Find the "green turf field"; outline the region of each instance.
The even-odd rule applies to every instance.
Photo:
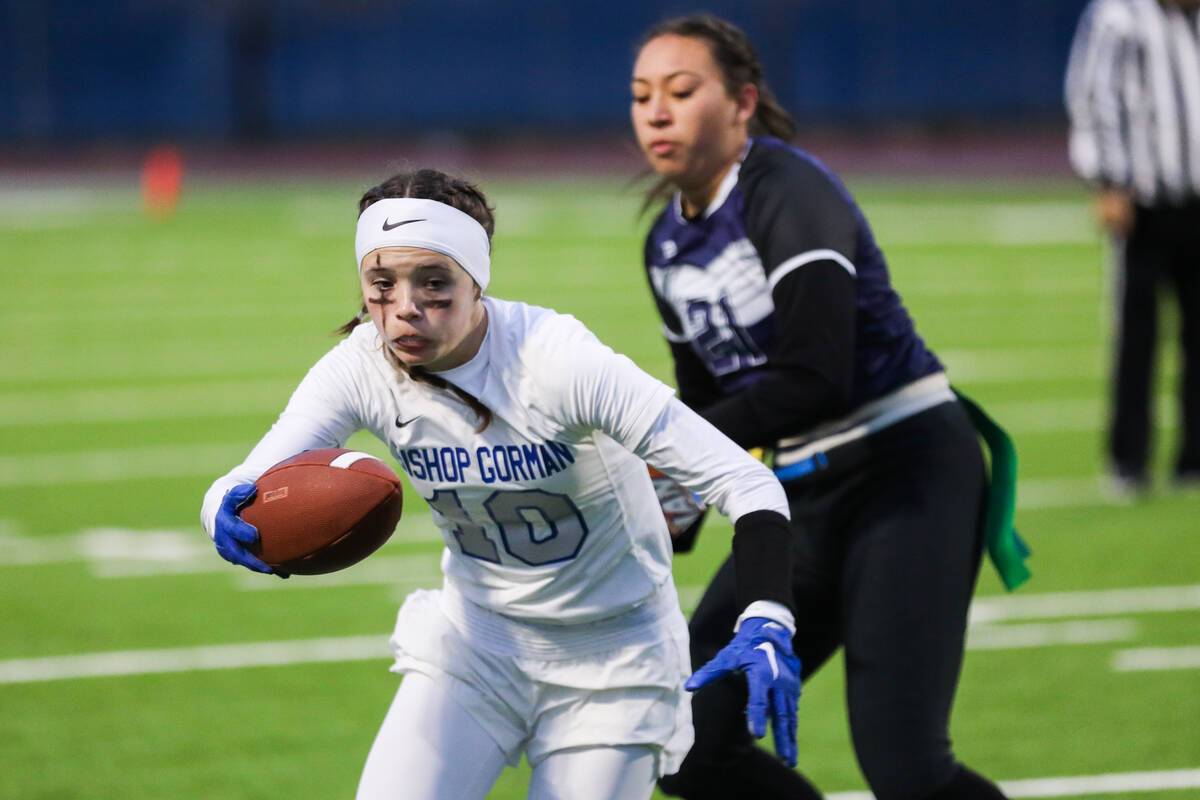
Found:
[[[192,184],[175,216],[158,222],[143,215],[131,184],[0,188],[0,798],[351,798],[363,759],[396,685],[384,642],[401,599],[413,587],[436,585],[440,540],[415,496],[392,542],[366,562],[337,575],[281,581],[232,568],[217,557],[198,523],[199,500],[212,479],[237,462],[279,411],[304,370],[336,340],[328,333],[357,310],[352,250],[354,205],[364,182]],[[1143,503],[1113,504],[1099,489],[1107,314],[1102,250],[1077,187],[1053,183],[949,184],[850,181],[890,258],[896,285],[956,382],[990,409],[1018,440],[1022,485],[1017,524],[1034,549],[1034,579],[1010,598],[985,566],[953,726],[959,756],[1009,786],[1015,796],[1200,797],[1200,493],[1170,493],[1164,485]],[[638,198],[620,183],[558,179],[534,182],[484,181],[499,209],[492,293],[572,312],[649,371],[669,380],[669,363],[639,264]],[[804,687],[799,730],[801,766],[829,793],[862,791],[844,720],[839,661]],[[728,546],[728,525],[711,523],[696,554],[678,559],[677,582],[689,607]],[[1161,377],[1165,430],[1174,431],[1174,358],[1169,351]],[[525,768],[504,773],[494,797],[524,797]],[[1033,784],[1030,779],[1126,775],[1083,783]],[[384,454],[378,443],[355,439],[355,446]]]

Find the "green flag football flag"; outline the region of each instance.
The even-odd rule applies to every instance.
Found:
[[[955,389],[955,393],[971,419],[973,425],[986,444],[990,455],[990,470],[988,490],[986,499],[985,540],[989,556],[1007,590],[1013,591],[1032,575],[1025,562],[1032,552],[1013,527],[1016,502],[1017,460],[1015,447],[1008,433],[983,411],[974,401]]]

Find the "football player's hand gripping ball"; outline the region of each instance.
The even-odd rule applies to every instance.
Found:
[[[801,687],[799,658],[793,654],[790,631],[779,623],[763,617],[751,617],[743,621],[733,639],[710,661],[694,673],[685,684],[686,689],[694,691],[715,679],[737,671],[745,673],[749,694],[746,715],[749,732],[757,738],[764,737],[769,714],[777,755],[790,766],[795,766],[797,758],[797,710]]]
[[[258,572],[277,575],[282,578],[287,578],[288,574],[277,571],[250,552],[248,546],[259,541],[259,534],[256,528],[243,520],[238,515],[239,510],[254,499],[258,488],[253,484],[240,484],[233,487],[224,495],[215,519],[214,542],[217,552],[228,561]]]

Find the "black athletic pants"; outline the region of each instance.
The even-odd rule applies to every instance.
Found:
[[[1200,479],[1200,199],[1180,207],[1136,208],[1133,232],[1119,245],[1116,301],[1117,325],[1109,441],[1109,455],[1116,474],[1137,481],[1146,481],[1151,447],[1151,396],[1158,331],[1158,289],[1167,283],[1177,298],[1180,311],[1183,370],[1180,393],[1181,426],[1174,470],[1177,477]]]
[[[946,402],[866,438],[828,452],[829,467],[786,484],[796,532],[794,588],[798,622],[794,644],[806,680],[842,645],[845,651],[847,706],[855,753],[868,783],[878,800],[1003,797],[994,786],[955,762],[948,734],[949,719],[962,659],[967,613],[982,552],[981,510],[986,478],[979,444],[965,412],[957,402]],[[661,779],[662,790],[688,798],[813,798],[821,796],[802,777],[752,741],[744,721],[745,679],[735,676],[708,685],[692,698],[696,743],[677,774]],[[737,614],[732,563],[726,560],[707,589],[690,623],[692,663],[700,667],[728,642]],[[804,741],[800,741],[800,765],[804,763]]]

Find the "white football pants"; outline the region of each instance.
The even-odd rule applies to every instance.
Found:
[[[405,676],[368,755],[355,800],[484,800],[507,762],[502,751],[474,718],[430,677],[412,671]],[[655,778],[655,754],[652,748],[637,746],[601,748],[580,748],[553,752],[533,768],[528,800],[646,800],[652,794]]]

